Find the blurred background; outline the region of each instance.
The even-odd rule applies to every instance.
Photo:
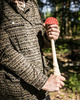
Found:
[[[59,22],[60,32],[61,30],[59,38],[56,42],[56,49],[58,61],[62,75],[66,77],[65,87],[61,90],[63,92],[59,93],[50,93],[52,100],[80,100],[80,0],[37,0],[39,7],[41,15],[42,21],[44,22],[47,17],[56,17]],[[51,48],[44,48],[43,51],[49,66],[51,67],[52,65]],[[54,72],[53,71],[51,68],[50,73]]]

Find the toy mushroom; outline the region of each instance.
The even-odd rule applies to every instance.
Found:
[[[60,72],[58,63],[56,53],[55,47],[55,43],[53,39],[51,39],[51,43],[52,51],[53,63],[53,67],[54,75],[61,75]],[[45,22],[45,23],[47,26],[52,24],[56,24],[59,25],[58,22],[58,20],[56,18],[52,17],[48,17]]]

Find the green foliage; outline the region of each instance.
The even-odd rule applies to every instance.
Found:
[[[61,53],[62,54],[67,53],[71,50],[68,49],[68,44],[58,45],[56,43],[56,50],[58,54]],[[52,52],[51,48],[45,48],[41,50],[45,53],[51,53]]]
[[[65,43],[66,44],[61,44],[63,45],[59,44],[61,45],[56,44],[56,49],[57,53],[62,53],[60,54],[68,53],[70,51],[68,45],[69,47],[69,45]],[[52,49],[51,51],[51,48],[45,48],[41,50],[46,53],[51,53]]]
[[[51,13],[47,11],[46,15],[44,15],[45,20],[47,17],[51,16]]]
[[[46,53],[51,53],[51,48],[46,48],[42,49],[43,52]]]
[[[80,74],[75,74],[77,73],[73,74],[70,74],[68,81],[67,79],[65,83],[67,84],[65,86],[70,89],[74,92],[76,92],[80,93]]]
[[[56,45],[56,50],[58,50],[58,54],[59,53],[63,54],[69,52],[68,45],[69,44],[65,44],[61,45]]]

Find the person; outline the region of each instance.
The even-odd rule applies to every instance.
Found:
[[[55,40],[57,40],[59,36],[60,31],[58,26],[56,25],[49,25],[45,32],[44,33],[43,26],[46,27],[46,25],[44,24],[42,24],[41,18],[39,12],[38,4],[37,4],[36,0],[0,0],[0,100],[50,100],[50,98],[48,94],[48,92],[53,91],[58,91],[63,85],[64,87],[64,82],[62,82],[66,79],[62,76],[57,76],[53,75],[53,74],[48,77],[47,74],[47,65],[44,56],[42,52],[42,48],[49,46],[50,46],[50,41],[52,37]]]

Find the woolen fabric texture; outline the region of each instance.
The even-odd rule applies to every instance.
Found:
[[[12,1],[8,2],[7,0],[0,0],[0,100],[45,100],[45,98],[48,93],[45,91],[41,90],[42,86],[45,84],[48,78],[46,73],[46,69],[47,67],[46,62],[41,50],[45,45],[46,44],[50,44],[45,37],[43,33],[43,28],[39,12],[38,6],[35,0],[26,0],[26,6],[23,12],[17,7],[16,3],[10,2]]]

